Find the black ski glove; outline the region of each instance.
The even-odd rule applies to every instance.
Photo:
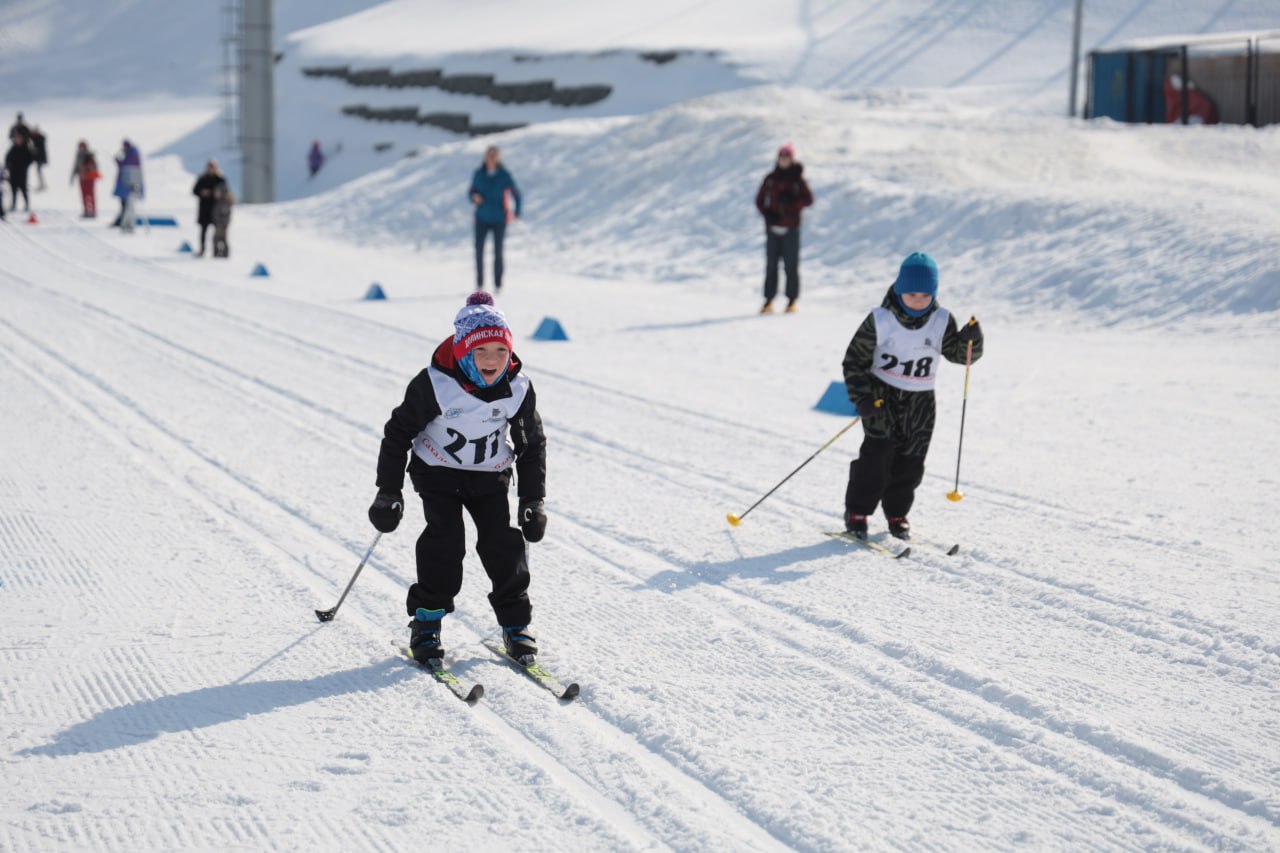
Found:
[[[878,428],[884,423],[885,415],[882,407],[884,402],[867,397],[858,401],[856,405],[857,411],[865,427]]]
[[[369,518],[374,527],[382,533],[390,533],[396,529],[403,515],[403,500],[401,491],[380,490],[368,511]]]
[[[978,344],[982,343],[983,339],[983,335],[980,324],[975,318],[970,321],[959,328],[958,333],[958,337],[961,342],[965,344],[971,343]]]
[[[518,520],[524,536],[530,542],[539,542],[544,536],[547,523],[547,517],[542,499],[527,499],[519,501]]]

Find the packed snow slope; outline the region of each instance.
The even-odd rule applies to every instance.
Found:
[[[496,137],[526,196],[526,217],[510,228],[503,307],[535,387],[548,436],[548,537],[530,549],[535,628],[547,667],[583,686],[579,700],[563,705],[483,648],[496,631],[475,551],[444,639],[457,674],[488,689],[472,708],[396,656],[420,515],[381,539],[334,622],[319,624],[313,611],[334,606],[375,535],[366,518],[383,422],[450,325],[474,280],[464,189],[487,139],[414,142],[412,159],[361,165],[362,178],[293,203],[235,210],[230,260],[192,259],[192,176],[178,155],[149,157],[146,213],[175,215],[182,225],[124,234],[84,219],[66,177],[73,140],[87,135],[105,157],[122,134],[139,137],[147,153],[194,138],[214,107],[178,76],[155,93],[123,73],[119,101],[84,102],[51,62],[48,94],[21,102],[51,132],[50,188],[0,227],[0,780],[0,850],[324,849],[861,850],[1268,850],[1280,847],[1280,582],[1272,556],[1280,546],[1280,194],[1276,129],[1083,126],[1025,106],[1048,60],[1010,49],[1010,67],[978,88],[938,74],[871,91],[747,70],[768,81],[639,111],[545,123]],[[911,519],[919,537],[909,558],[895,561],[834,539],[859,427],[814,456],[850,419],[814,410],[859,322],[881,299],[903,254],[923,248],[940,259],[942,305],[984,323],[988,354],[969,371],[949,364],[939,377],[939,423]],[[465,51],[647,49],[660,42],[820,67],[821,52],[803,55],[723,14],[724,43],[706,37],[704,15],[724,5],[647,3],[664,27],[629,5],[607,45],[575,36],[585,4],[560,3],[560,26],[540,30],[521,4],[493,2],[471,36],[451,4],[421,4]],[[795,141],[819,202],[806,215],[799,314],[758,315],[762,235],[750,201],[778,143]],[[940,15],[1011,39],[1042,15],[1059,22],[1070,3],[845,4],[821,8],[876,20],[883,33],[915,32]],[[1091,12],[1094,26],[1140,36],[1145,15],[1169,31],[1250,28],[1260,3],[1209,8],[1131,3]],[[102,4],[102,20],[69,15],[62,38],[122,47],[103,59],[141,63],[145,20],[170,4]],[[389,19],[408,31],[420,5],[391,3],[349,20],[351,45]],[[8,35],[74,3],[8,3],[0,11]],[[810,462],[734,529],[727,524],[808,458]],[[542,318],[558,318],[569,341],[532,340]],[[287,43],[337,43],[329,23]],[[320,2],[312,24],[358,10]],[[941,32],[912,54],[927,62]],[[360,299],[374,281],[390,299]]]

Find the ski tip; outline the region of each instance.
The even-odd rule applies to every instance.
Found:
[[[336,614],[333,610],[324,611],[316,609],[315,614],[319,621],[323,623],[328,622],[333,620]]]
[[[906,547],[900,552],[895,555],[894,559],[902,559],[908,557],[911,553],[911,547]]]
[[[560,697],[563,700],[569,701],[574,699],[579,695],[580,689],[578,683],[572,683],[566,687],[563,693]]]
[[[484,686],[476,683],[464,700],[469,703],[474,703],[484,696]]]
[[[947,556],[951,556],[957,554],[960,549],[959,542],[953,545],[945,552]]]

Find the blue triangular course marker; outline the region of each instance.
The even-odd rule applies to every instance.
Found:
[[[251,276],[258,277],[265,277],[269,276],[267,269],[260,261],[254,267],[251,273]]]
[[[551,317],[544,317],[540,324],[532,336],[534,340],[561,341],[567,341],[568,337],[559,321]]]
[[[177,226],[176,218],[169,216],[151,216],[145,217],[138,216],[135,221],[136,225],[164,226],[175,227]]]
[[[852,417],[857,414],[856,406],[848,399],[845,383],[841,382],[831,382],[827,389],[814,407],[815,410]]]
[[[178,250],[181,253],[192,253],[193,251],[192,247],[189,242],[183,241]]]
[[[367,290],[363,298],[365,300],[386,300],[387,298],[385,293],[379,283],[372,283]]]

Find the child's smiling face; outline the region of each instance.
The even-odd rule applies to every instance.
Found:
[[[922,311],[928,308],[933,299],[932,295],[928,293],[913,292],[900,295],[900,297],[904,305],[912,311]]]
[[[491,384],[497,380],[507,368],[510,355],[510,349],[502,343],[487,343],[476,347],[472,352],[476,368],[480,373],[486,385]]]

